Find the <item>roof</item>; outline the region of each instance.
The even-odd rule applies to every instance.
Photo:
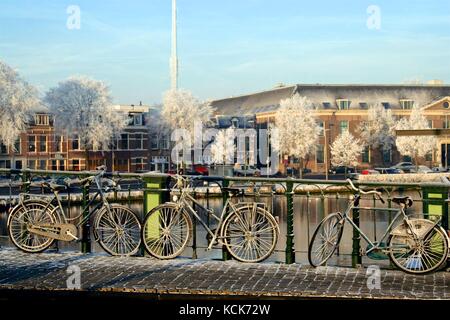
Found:
[[[379,103],[393,109],[400,109],[400,99],[411,99],[421,106],[427,105],[446,96],[450,96],[450,85],[392,84],[299,84],[294,86],[282,87],[256,93],[212,101],[211,106],[215,108],[215,115],[232,115],[255,114],[275,111],[279,106],[280,100],[288,98],[297,93],[308,98],[317,109],[337,108],[336,99],[348,99],[350,102],[350,109],[361,109],[363,105],[367,106]]]

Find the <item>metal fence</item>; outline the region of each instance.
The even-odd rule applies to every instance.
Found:
[[[296,256],[304,257],[314,228],[324,216],[332,212],[344,210],[352,194],[346,181],[315,180],[284,178],[239,177],[196,177],[197,184],[192,190],[194,197],[203,200],[206,206],[224,204],[229,194],[222,192],[218,185],[244,189],[247,200],[264,203],[280,222],[281,234],[276,250],[277,254],[283,257],[284,262],[289,264],[297,261]],[[410,213],[441,216],[443,228],[449,230],[448,199],[450,184],[444,183],[420,183],[422,184],[365,182],[359,186],[358,181],[354,181],[355,185],[365,188],[375,188],[382,192],[387,204],[383,205],[373,197],[365,197],[360,208],[353,211],[352,219],[359,226],[362,220],[363,226],[376,239],[384,224],[379,222],[380,215],[388,222],[392,220],[395,207],[392,202],[393,196],[409,194],[416,202]],[[108,177],[119,181],[123,190],[110,195],[110,202],[141,203],[143,215],[157,205],[170,199],[170,176],[165,174],[149,173],[144,174],[110,173]],[[9,208],[14,202],[19,192],[44,192],[44,190],[31,190],[24,181],[40,179],[70,177],[87,177],[93,172],[46,171],[40,170],[18,170],[0,169],[0,173],[3,177],[0,187],[2,191],[2,214],[7,214]],[[342,254],[348,254],[351,258],[351,265],[355,266],[362,263],[360,234],[354,230],[344,237]],[[63,196],[68,208],[76,202],[84,209],[87,204],[91,190],[82,186],[77,189],[70,189]],[[205,247],[201,232],[194,222],[193,238],[190,248],[193,258],[198,257],[198,250]],[[88,220],[82,229],[81,251],[91,252],[90,227]],[[222,249],[222,260],[230,259],[226,251]],[[210,226],[209,216],[205,215],[208,226]]]

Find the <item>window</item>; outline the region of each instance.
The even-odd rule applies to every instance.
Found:
[[[36,152],[36,136],[32,135],[31,134],[28,138],[28,151],[31,152]]]
[[[318,122],[318,126],[320,127],[320,131],[319,136],[323,136],[324,134],[324,122],[320,120]]]
[[[36,160],[28,160],[27,165],[28,168],[31,169],[36,169]]]
[[[152,133],[151,138],[151,149],[154,150],[158,149],[158,134],[156,133]]]
[[[127,134],[121,134],[120,138],[119,147],[122,150],[128,150],[129,148],[129,135]]]
[[[39,152],[47,152],[47,137],[45,136],[39,136]]]
[[[392,151],[390,150],[383,150],[383,158],[385,163],[390,163],[392,160]]]
[[[414,104],[414,101],[409,99],[401,99],[400,102],[401,108],[405,110],[409,110],[413,108]]]
[[[448,109],[450,105],[448,101],[447,101],[443,103],[443,108]]]
[[[49,124],[49,115],[43,114],[36,114],[34,117],[35,121],[35,125],[42,126],[48,126]]]
[[[338,99],[336,100],[337,104],[339,110],[348,110],[350,105],[350,101],[346,99]]]
[[[0,160],[0,168],[6,169],[10,169],[11,167],[11,161],[9,160]]]
[[[432,161],[432,152],[430,152],[425,155],[425,160],[428,161]]]
[[[38,163],[39,167],[37,168],[40,170],[46,170],[46,166],[47,162],[46,160],[39,160]]]
[[[19,138],[15,141],[14,146],[14,152],[18,154],[22,153],[21,152],[21,139]]]
[[[3,154],[7,154],[8,152],[7,146],[5,144],[1,143],[0,144],[0,153]]]
[[[365,102],[360,102],[360,108],[363,109],[368,109],[368,104]]]
[[[344,132],[349,130],[349,124],[347,120],[343,120],[345,121],[340,121],[339,125],[340,127],[340,132],[341,134],[344,133]]]
[[[428,126],[429,128],[433,128],[433,120],[428,120]]]
[[[80,161],[79,159],[73,159],[71,160],[72,166],[72,170],[75,171],[79,171],[81,170]]]
[[[405,162],[412,162],[412,160],[411,156],[403,156],[402,161]]]
[[[134,137],[129,139],[132,141],[130,141],[131,149],[138,150],[143,150],[144,148],[144,142],[143,144],[144,139],[144,135],[140,133],[138,133],[130,136]]]
[[[139,114],[141,113],[137,114],[129,114],[129,125],[132,126],[142,126],[143,124],[143,114]]]
[[[63,139],[62,136],[56,135],[55,138],[55,152],[62,152]]]
[[[331,103],[329,102],[323,102],[322,105],[323,103],[323,108],[326,109],[331,109],[332,107]]]
[[[15,165],[15,169],[22,169],[22,160],[16,160]]]
[[[159,142],[160,144],[160,148],[164,150],[168,150],[169,148],[169,136],[167,134],[163,134]]]
[[[370,163],[370,150],[369,146],[365,146],[362,153],[362,163]]]
[[[443,128],[445,129],[449,129],[450,128],[449,124],[450,126],[450,121],[448,120],[444,120],[443,123]]]
[[[384,109],[391,109],[390,103],[388,102],[382,102],[382,107],[383,105]]]
[[[316,160],[317,164],[323,164],[324,162],[324,145],[317,145],[316,148]]]
[[[74,137],[72,140],[72,145],[71,143],[72,149],[73,150],[80,150],[80,144],[79,139],[78,137]]]

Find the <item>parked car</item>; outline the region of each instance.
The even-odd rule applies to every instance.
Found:
[[[420,166],[414,167],[415,168],[410,170],[411,173],[431,173],[435,172],[428,167],[423,165],[418,165]]]
[[[433,172],[449,172],[449,168],[444,168],[446,167],[438,166],[440,167],[435,167],[431,168]]]
[[[393,167],[389,167],[391,168],[375,168],[375,170],[379,172],[381,174],[399,174],[404,173],[404,171],[400,169]]]
[[[356,169],[354,167],[338,166],[336,167],[332,167],[329,171],[329,173],[334,174],[345,174],[347,171],[347,174],[352,173],[356,173]]]
[[[415,165],[411,162],[400,162],[390,168],[396,168],[401,170],[405,173],[410,173],[408,172],[412,171],[410,170],[415,168]]]
[[[233,174],[236,176],[259,176],[261,175],[261,171],[257,168],[253,166],[244,166],[242,165],[238,167],[235,166],[233,169]]]
[[[361,174],[364,175],[372,175],[376,174],[374,175],[380,174],[380,172],[376,170],[372,169],[365,169],[361,171]]]

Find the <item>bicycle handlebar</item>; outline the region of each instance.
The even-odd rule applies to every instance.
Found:
[[[352,189],[356,192],[367,195],[370,194],[375,194],[378,198],[384,205],[385,201],[382,196],[382,193],[378,191],[375,190],[365,191],[361,189],[356,187],[351,180],[352,179],[346,179],[346,180],[350,185]]]

